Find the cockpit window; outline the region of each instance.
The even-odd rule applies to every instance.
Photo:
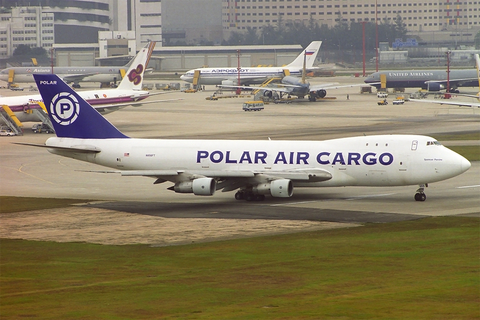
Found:
[[[440,142],[436,141],[427,141],[427,146],[435,145],[437,146],[441,146],[442,144]]]

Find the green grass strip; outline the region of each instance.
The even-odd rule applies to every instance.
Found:
[[[79,243],[56,243],[1,239],[0,312],[2,319],[34,318],[39,319],[479,319],[480,281],[479,249],[480,245],[480,220],[476,218],[456,217],[438,217],[390,224],[371,224],[358,228],[332,230],[169,247],[129,246],[107,246]]]
[[[83,203],[88,202],[88,200],[70,199],[43,198],[22,197],[0,196],[0,213],[9,213],[36,210],[56,208],[60,208],[68,206],[72,204]]]
[[[448,147],[448,148],[460,154],[466,158],[470,161],[480,161],[480,146],[452,146]]]

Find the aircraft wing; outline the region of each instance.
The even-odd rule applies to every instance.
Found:
[[[280,83],[278,87],[270,87],[250,86],[240,86],[222,85],[218,85],[218,87],[235,89],[250,90],[263,90],[281,92],[289,93],[291,91],[286,88],[289,87],[297,87],[299,86],[291,85],[280,85]]]
[[[162,100],[146,101],[143,100],[134,102],[130,102],[113,104],[99,105],[93,107],[100,113],[104,115],[115,111],[119,110],[128,106],[138,107],[142,105],[147,104],[155,103],[173,101],[182,100],[184,99],[166,99]]]
[[[464,82],[465,83],[466,83],[474,81],[478,81],[478,79],[476,78],[467,78],[463,79],[459,79],[449,80],[450,84],[453,84],[458,86],[462,86]],[[448,81],[446,79],[444,80],[435,80],[425,81],[425,84],[434,83],[436,83],[441,84],[446,86]]]
[[[365,83],[360,84],[342,85],[336,85],[339,83],[328,83],[326,84],[322,84],[318,85],[310,86],[310,91],[316,91],[320,90],[344,88],[352,87],[365,86]]]
[[[184,171],[185,170],[145,170],[117,171],[123,176],[143,176],[156,178],[155,184],[162,183],[167,181],[176,182],[191,181],[195,179],[205,177],[214,178],[218,181],[217,186],[217,190],[223,189],[223,192],[234,190],[243,186],[254,184],[265,183],[280,179],[289,179],[293,181],[312,182],[318,182],[332,179],[332,174],[325,169],[317,168],[308,168],[310,169],[289,170],[281,171],[259,170],[243,170],[239,171],[227,170],[214,171],[206,170]]]
[[[466,97],[479,99],[480,101],[480,92],[475,95],[471,94],[469,94],[455,93],[455,96],[461,96]]]
[[[84,78],[98,74],[99,73],[88,73],[86,74],[66,75],[62,77],[62,80],[68,83],[71,82],[78,82],[83,80]]]
[[[470,102],[471,103],[466,102],[456,101],[446,100],[448,101],[436,100],[414,99],[410,99],[410,101],[418,102],[431,103],[443,105],[466,106],[464,107],[476,107],[480,108],[480,103]]]

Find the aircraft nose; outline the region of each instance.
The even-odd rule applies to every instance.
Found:
[[[460,156],[461,158],[461,168],[462,172],[464,172],[468,170],[471,166],[471,164],[467,159],[462,156]]]
[[[185,75],[181,75],[180,78],[181,80],[185,80],[186,76]]]

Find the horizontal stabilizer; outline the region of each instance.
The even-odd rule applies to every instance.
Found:
[[[98,153],[102,151],[98,148],[94,146],[82,145],[67,147],[55,146],[51,146],[43,144],[43,145],[39,144],[25,143],[13,143],[13,144],[29,146],[46,148],[51,149],[53,149],[65,151],[69,151],[77,153]]]

